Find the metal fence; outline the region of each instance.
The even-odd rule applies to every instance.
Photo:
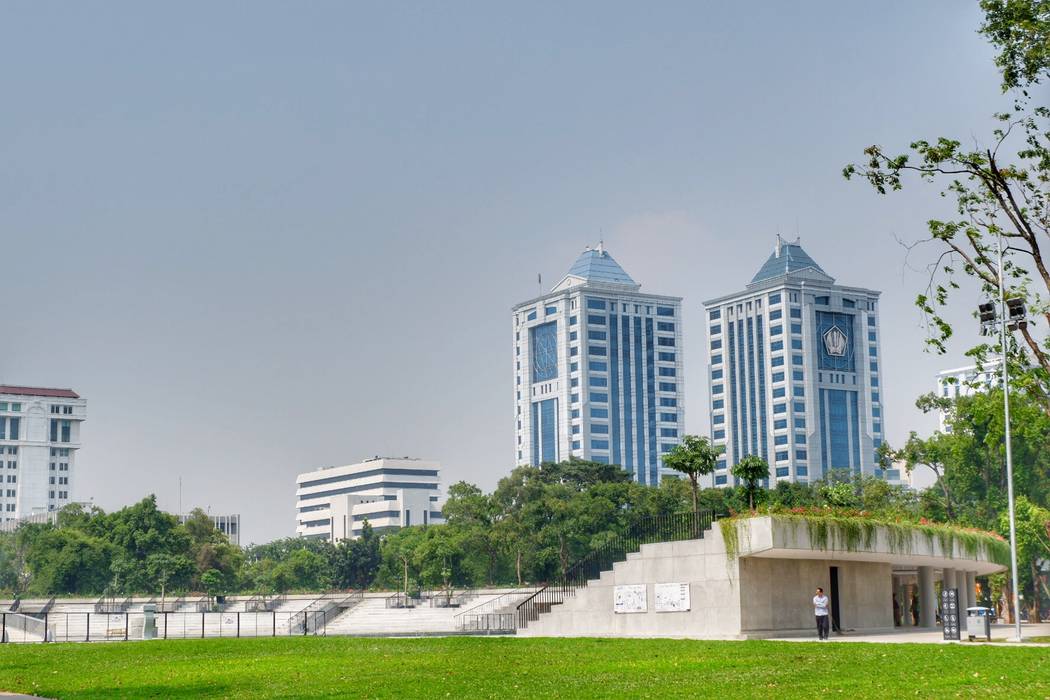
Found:
[[[259,612],[159,612],[155,614],[156,639],[220,638],[225,637],[263,637],[321,635],[327,635],[327,622],[342,610],[315,610],[307,616],[297,613]],[[143,639],[146,615],[142,612],[120,612],[106,613],[84,612],[52,612],[36,615],[5,612],[0,615],[0,642],[13,643],[127,641]]]

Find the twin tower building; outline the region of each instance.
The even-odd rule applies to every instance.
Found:
[[[733,485],[731,467],[749,454],[765,458],[775,480],[812,481],[833,469],[884,477],[876,451],[883,440],[877,291],[839,285],[803,250],[798,240],[790,244],[778,236],[774,250],[743,291],[704,302],[711,441],[725,449],[707,485]],[[662,457],[684,437],[684,356],[681,297],[646,294],[603,247],[585,250],[551,292],[513,307],[516,464],[532,464],[576,458],[620,465],[639,483],[657,484],[664,472]]]

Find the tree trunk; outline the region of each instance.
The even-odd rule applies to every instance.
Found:
[[[1039,584],[1040,577],[1035,558],[1030,561],[1033,586],[1032,584],[1033,592],[1029,613],[1029,622],[1041,623],[1040,599]]]
[[[944,480],[944,476],[942,472],[939,468],[935,468],[931,466],[931,468],[937,476],[937,481],[940,485],[945,496],[946,514],[949,520],[954,520],[954,513],[950,491]]]
[[[522,586],[522,553],[519,548],[516,552],[515,563],[518,586]]]
[[[403,566],[404,586],[404,592],[407,598],[408,590],[408,562],[407,557],[402,557]]]
[[[691,484],[692,493],[693,511],[694,515],[698,513],[698,491],[697,474],[690,474],[689,476]]]

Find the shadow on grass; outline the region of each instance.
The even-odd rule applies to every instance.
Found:
[[[50,692],[44,687],[34,691],[37,695],[47,698],[77,699],[116,698],[197,698],[228,697],[237,695],[236,689],[228,684],[206,683],[192,683],[188,684],[152,684],[100,685],[89,689],[75,690],[65,690]]]

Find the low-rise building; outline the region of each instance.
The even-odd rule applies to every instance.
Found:
[[[332,542],[359,537],[366,520],[378,532],[394,531],[402,527],[445,523],[440,509],[443,501],[439,488],[440,480],[440,464],[435,461],[407,458],[377,457],[355,464],[322,468],[301,474],[297,478],[297,501],[296,532],[298,536],[328,540]]]
[[[962,396],[970,396],[980,391],[984,391],[997,386],[1001,386],[1002,367],[1000,359],[993,359],[982,365],[973,365],[941,371],[937,376],[937,396],[944,398],[957,399]],[[941,432],[951,432],[947,411],[941,410],[939,414],[939,425]]]

